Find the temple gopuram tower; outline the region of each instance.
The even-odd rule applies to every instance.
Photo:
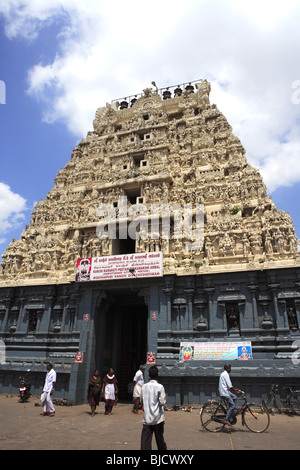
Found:
[[[117,100],[97,110],[92,131],[75,147],[66,166],[58,172],[53,189],[35,206],[30,223],[18,239],[11,242],[2,256],[0,268],[0,338],[5,346],[5,362],[0,364],[0,393],[10,393],[17,390],[19,373],[31,368],[33,389],[37,394],[44,378],[45,361],[52,361],[58,374],[57,397],[67,397],[73,403],[84,403],[88,378],[96,367],[104,374],[113,366],[118,378],[121,397],[128,398],[128,385],[140,363],[157,364],[167,392],[169,403],[184,404],[199,403],[216,394],[219,374],[223,370],[224,360],[231,362],[235,384],[257,400],[274,382],[293,386],[300,378],[295,342],[300,337],[300,263],[293,222],[289,214],[276,208],[258,171],[248,163],[245,150],[221,111],[209,101],[210,85],[205,79],[164,89],[148,88],[141,94]]]

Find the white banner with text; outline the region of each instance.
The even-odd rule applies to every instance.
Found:
[[[85,281],[110,280],[121,279],[128,279],[151,277],[160,277],[163,275],[162,254],[161,252],[149,252],[145,253],[135,253],[123,255],[107,256],[103,257],[78,259],[76,269],[76,281],[80,282]]]

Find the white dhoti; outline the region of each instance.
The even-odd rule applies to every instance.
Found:
[[[141,393],[142,385],[138,383],[136,383],[133,390],[133,398],[138,399],[136,398],[140,398]]]
[[[41,395],[41,403],[44,408],[44,413],[47,414],[51,414],[55,413],[55,408],[54,408],[50,392],[43,392]]]

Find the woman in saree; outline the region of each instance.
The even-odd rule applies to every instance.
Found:
[[[102,390],[102,394],[104,394],[105,404],[105,415],[110,415],[115,404],[117,399],[118,390],[117,385],[117,380],[114,374],[114,371],[111,367],[108,373],[104,378],[103,381]]]
[[[100,399],[101,387],[101,378],[100,378],[98,370],[95,370],[93,376],[89,379],[88,390],[88,397],[89,403],[91,407],[91,416],[95,416],[95,412],[96,408],[99,404]]]

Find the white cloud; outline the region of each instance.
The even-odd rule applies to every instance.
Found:
[[[239,10],[243,12],[253,21],[259,26],[264,29],[273,27],[280,23],[283,18],[291,13],[297,5],[298,0],[286,0],[283,6],[282,0],[254,0],[241,2],[240,0],[232,0],[232,4]]]
[[[293,83],[300,78],[298,59],[300,44],[299,22],[300,6],[298,0],[287,0],[283,3],[278,0],[189,0],[183,3],[176,0],[151,0],[147,2],[115,0],[0,0],[0,10],[5,16],[6,34],[11,38],[22,37],[35,41],[43,28],[55,23],[59,31],[57,39],[59,45],[54,60],[48,63],[38,63],[30,69],[28,76],[29,83],[28,92],[43,102],[44,118],[47,122],[62,120],[75,135],[81,138],[91,129],[96,109],[112,99],[140,92],[154,80],[161,87],[206,77],[212,84],[211,102],[215,103],[227,118],[246,149],[249,162],[259,167],[270,192],[280,185],[291,185],[300,180],[300,134],[299,129],[300,105],[292,102]]]
[[[19,226],[19,224],[25,219],[24,212],[26,209],[26,201],[23,197],[18,194],[13,192],[7,184],[0,182],[0,243],[2,243],[6,240],[3,236],[9,231]]]

